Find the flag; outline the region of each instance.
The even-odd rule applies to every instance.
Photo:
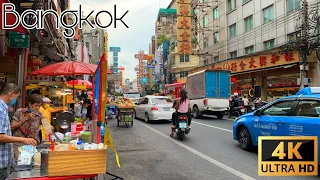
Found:
[[[118,155],[116,149],[114,145],[113,140],[108,128],[108,125],[106,125],[105,129],[104,142],[104,146],[106,146],[106,145],[111,148],[114,152],[116,156],[116,160],[118,167],[121,167]]]

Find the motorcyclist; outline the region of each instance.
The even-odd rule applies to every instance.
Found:
[[[191,119],[189,111],[190,109],[190,102],[187,96],[187,93],[183,88],[180,92],[180,98],[176,99],[173,104],[173,108],[177,109],[175,110],[177,111],[172,114],[172,122],[171,129],[172,131],[170,135],[172,137],[174,134],[174,129],[176,125],[177,119],[179,116],[180,115],[187,115],[188,117],[188,127],[190,130]]]
[[[232,99],[230,103],[229,117],[230,119],[233,111],[234,106],[235,107],[238,107],[239,105],[239,99],[240,101],[238,93],[234,93],[232,97]]]

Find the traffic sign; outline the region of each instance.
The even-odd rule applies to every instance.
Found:
[[[121,52],[121,48],[119,47],[110,47],[109,50],[111,52]]]

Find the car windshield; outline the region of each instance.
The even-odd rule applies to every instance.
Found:
[[[154,104],[165,104],[172,103],[172,100],[168,98],[153,98],[152,101]]]

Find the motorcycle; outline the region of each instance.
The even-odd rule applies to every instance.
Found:
[[[239,106],[237,107],[233,107],[231,110],[231,116],[235,116],[238,117],[244,114],[245,112],[246,114],[246,110],[244,106]]]
[[[186,115],[179,115],[177,119],[176,127],[173,130],[174,133],[177,134],[179,140],[182,141],[183,141],[183,140],[185,136],[186,135],[190,132],[190,128],[188,128],[188,116]]]

